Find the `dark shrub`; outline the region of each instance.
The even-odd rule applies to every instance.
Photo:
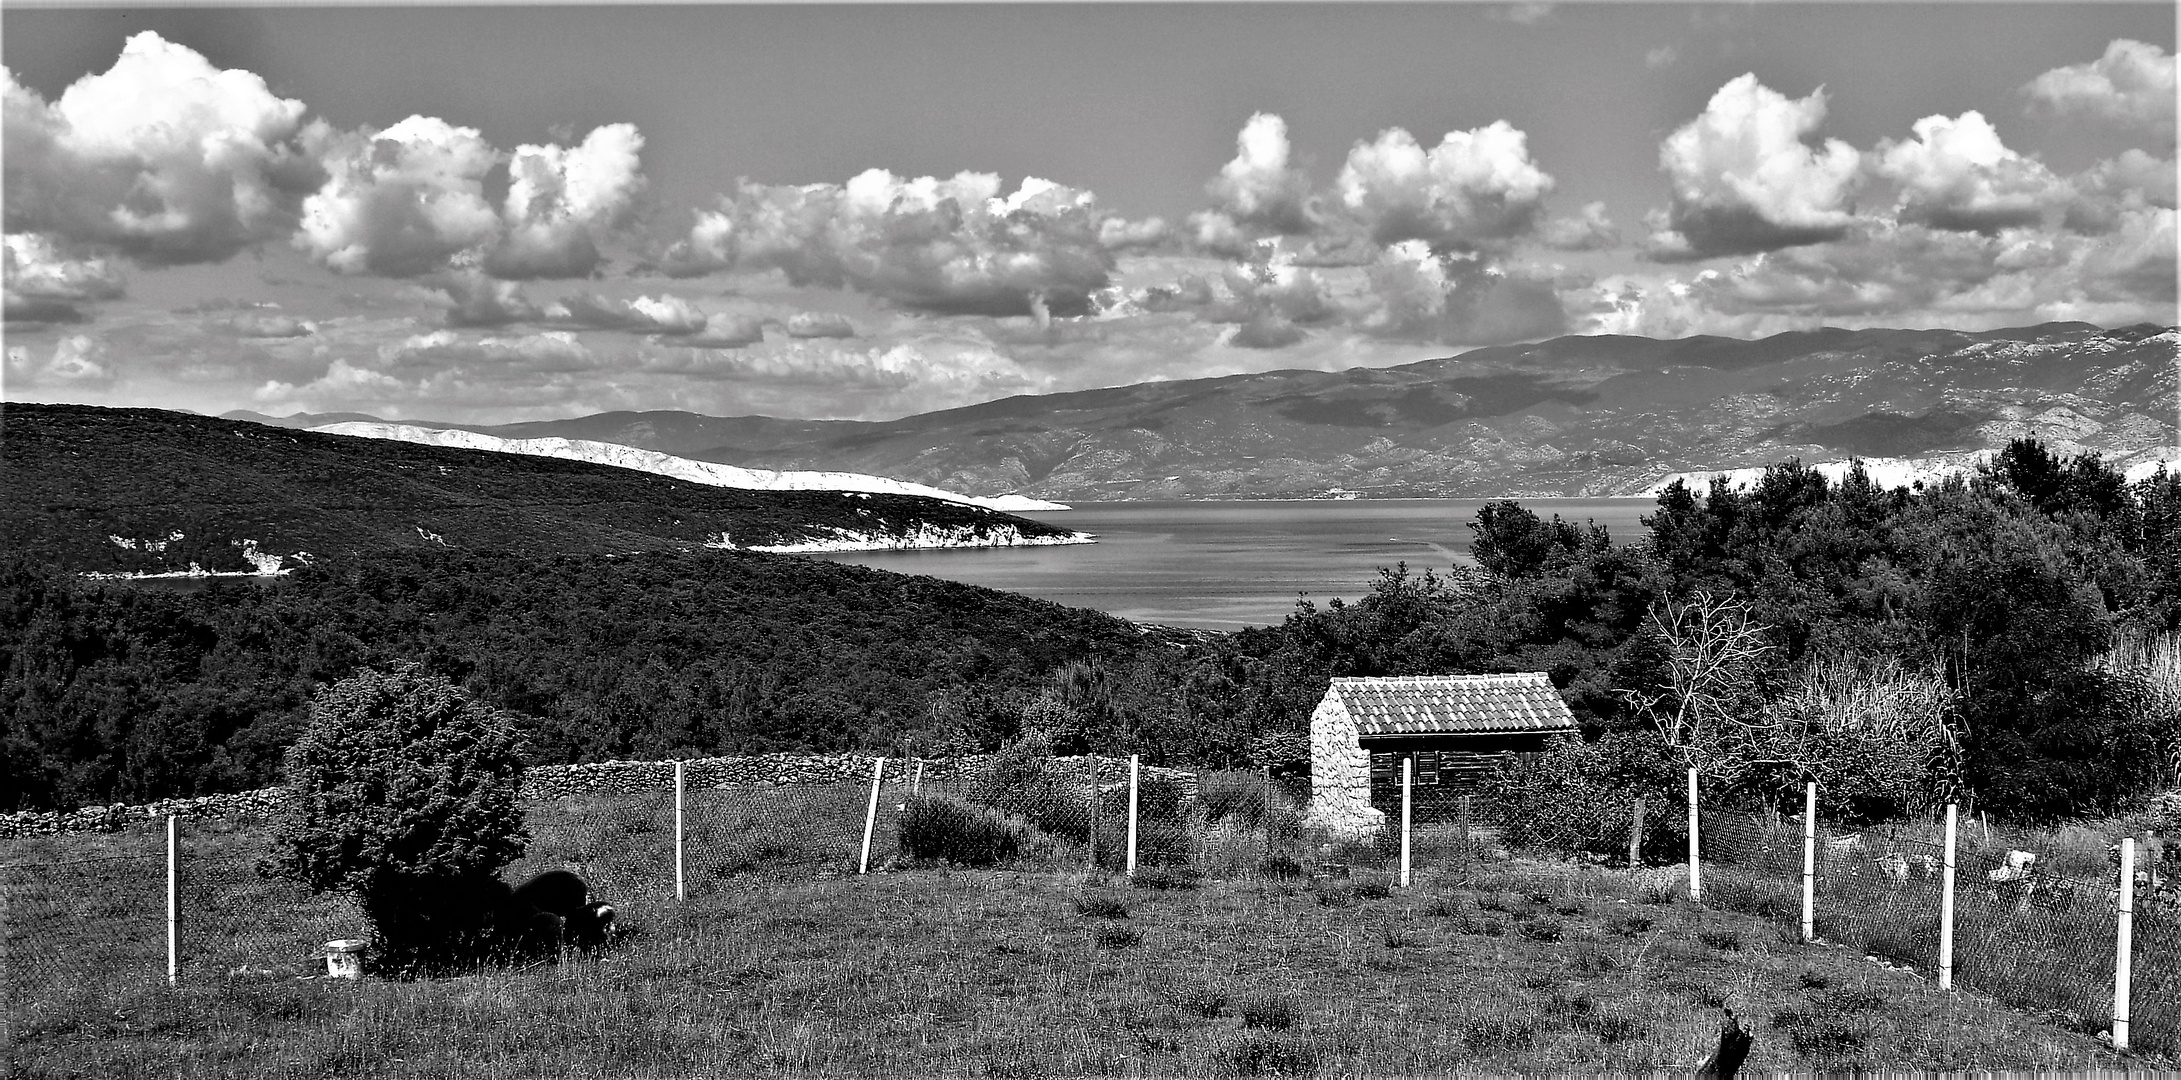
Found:
[[[1199,799],[1204,807],[1207,823],[1216,823],[1230,819],[1239,827],[1254,829],[1263,824],[1267,813],[1273,804],[1269,786],[1262,775],[1254,771],[1225,770],[1201,773],[1198,777]]]
[[[1090,837],[1089,779],[1067,775],[1052,759],[1050,744],[1035,735],[1008,744],[993,756],[985,772],[970,793],[973,800],[1024,818],[1047,834],[1082,842]]]
[[[1573,738],[1554,738],[1543,753],[1513,758],[1485,780],[1483,802],[1507,846],[1626,857],[1635,798],[1646,799],[1643,850],[1647,859],[1669,859],[1686,848],[1686,818],[1680,777],[1684,776],[1659,737],[1648,733],[1614,733],[1594,744]]]
[[[1124,948],[1138,946],[1142,940],[1142,934],[1133,928],[1111,923],[1099,925],[1094,934],[1094,939],[1099,946],[1110,948]]]
[[[1077,910],[1079,914],[1091,917],[1116,918],[1129,918],[1129,911],[1126,905],[1120,898],[1111,895],[1099,894],[1085,896],[1077,901]]]
[[[375,966],[386,972],[413,973],[474,961],[490,951],[498,930],[491,918],[508,888],[497,878],[498,869],[523,852],[528,838],[517,799],[524,771],[521,739],[510,717],[472,700],[462,689],[409,663],[386,672],[366,671],[329,686],[313,697],[308,727],[285,757],[285,796],[275,817],[271,868],[315,891],[343,890],[352,895],[376,932]]]
[[[1285,997],[1268,994],[1254,994],[1237,1002],[1237,1011],[1245,1026],[1273,1030],[1285,1030],[1294,1024],[1294,1011],[1292,1003]]]
[[[1293,878],[1300,877],[1304,871],[1302,864],[1294,857],[1290,855],[1277,853],[1266,856],[1259,864],[1258,869],[1261,874],[1273,878]]]
[[[1183,890],[1196,888],[1201,880],[1201,873],[1188,866],[1141,866],[1129,879],[1131,884],[1137,888],[1160,890]]]
[[[1743,941],[1739,930],[1727,927],[1708,927],[1698,931],[1698,940],[1715,949],[1728,952],[1737,952],[1743,948]]]
[[[1050,842],[1032,823],[990,807],[942,794],[910,798],[901,813],[899,829],[902,852],[912,858],[947,861],[970,866],[986,866],[1044,853]]]

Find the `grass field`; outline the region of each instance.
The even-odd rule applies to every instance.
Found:
[[[622,898],[627,937],[603,957],[412,983],[310,979],[317,943],[356,929],[347,905],[240,872],[195,875],[184,883],[185,910],[207,912],[184,928],[184,985],[166,989],[158,908],[143,911],[142,858],[96,864],[66,890],[32,895],[17,881],[8,915],[10,1076],[150,1077],[915,1075],[961,1077],[1355,1075],[1690,1070],[1705,1057],[1727,1007],[1756,1035],[1752,1069],[2076,1069],[2124,1064],[2094,1040],[1837,949],[1803,946],[1775,919],[1677,901],[1672,874],[1514,860],[1427,871],[1406,891],[1375,870],[1329,879],[1248,876],[1200,881],[1163,871],[1126,879],[1047,867],[996,871],[901,867],[857,878],[834,853],[804,861],[762,838],[766,824],[726,818],[744,854],[706,864],[683,905],[665,888],[630,888]],[[161,838],[128,834],[11,843],[0,859],[134,855]],[[195,865],[246,868],[265,842],[254,827],[194,827]],[[535,859],[628,857],[656,831],[613,843],[555,826]]]

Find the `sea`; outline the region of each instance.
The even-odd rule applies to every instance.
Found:
[[[1305,597],[1321,605],[1337,597],[1351,602],[1365,595],[1381,569],[1404,563],[1413,574],[1467,562],[1475,513],[1488,499],[1359,500],[1286,501],[1157,501],[1074,504],[1074,509],[1022,515],[1097,536],[1096,544],[1046,547],[831,553],[809,556],[903,573],[927,575],[1099,610],[1140,622],[1226,630],[1278,623]],[[1522,505],[1541,517],[1603,524],[1618,543],[1645,535],[1639,519],[1657,508],[1652,498],[1521,500]]]

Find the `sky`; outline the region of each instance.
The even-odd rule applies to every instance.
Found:
[[[269,413],[348,411],[468,423],[512,422],[629,409],[882,420],[1005,396],[1279,369],[1385,366],[1566,334],[1754,337],[1821,326],[1986,329],[2061,320],[2176,323],[2174,4],[1770,3],[775,5],[395,7],[25,8],[0,9],[0,61],[5,63],[5,398]]]

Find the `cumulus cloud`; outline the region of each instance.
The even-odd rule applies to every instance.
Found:
[[[1291,151],[1285,120],[1274,113],[1253,114],[1237,136],[1237,153],[1206,186],[1212,208],[1191,217],[1197,244],[1209,250],[1231,253],[1243,251],[1250,242],[1264,237],[1309,234],[1317,229],[1319,217],[1306,172],[1290,163]]]
[[[1547,247],[1571,251],[1604,249],[1617,246],[1621,240],[1619,230],[1607,215],[1603,201],[1584,204],[1577,215],[1547,219],[1539,228],[1539,238]]]
[[[1654,254],[1662,258],[1690,258],[1759,252],[1839,238],[1855,219],[1849,202],[1858,178],[1861,155],[1844,141],[1828,140],[1820,150],[1802,141],[1822,122],[1827,108],[1822,88],[1801,99],[1791,99],[1759,83],[1754,74],[1745,74],[1719,88],[1701,115],[1673,132],[1660,146],[1660,163],[1671,184],[1671,204],[1651,242]]]
[[[5,355],[6,373],[10,381],[26,385],[68,384],[89,385],[112,382],[114,375],[103,345],[88,335],[69,335],[59,339],[50,353],[40,360],[29,346],[9,346]]]
[[[1914,122],[1914,140],[1882,142],[1873,154],[1874,172],[1900,185],[1899,219],[1957,231],[1987,232],[2039,222],[2047,210],[2065,203],[2072,194],[2066,184],[2037,160],[2024,157],[2004,145],[1996,130],[1979,112],[1969,111],[1954,119],[1936,114]]]
[[[1001,316],[1032,314],[1041,307],[1055,315],[1086,313],[1090,294],[1107,285],[1115,258],[1105,241],[1116,238],[1092,194],[1030,176],[1005,196],[996,175],[965,172],[950,178],[904,178],[873,168],[842,185],[768,186],[745,182],[714,211],[701,212],[688,235],[671,246],[659,261],[666,272],[685,277],[717,270],[781,270],[793,284],[852,288],[912,308],[934,312]]]
[[[562,278],[589,275],[602,261],[598,246],[600,237],[626,226],[645,183],[638,160],[645,141],[633,125],[624,123],[597,127],[577,146],[565,149],[557,145],[521,145],[509,163],[510,182],[504,205],[506,234],[485,260],[486,269],[501,278]]]
[[[458,366],[479,365],[495,368],[515,368],[533,372],[588,371],[598,365],[598,357],[570,332],[548,331],[516,337],[468,338],[443,330],[410,337],[381,348],[378,355],[389,374],[417,373]]]
[[[37,234],[6,234],[4,242],[5,321],[12,323],[36,323],[79,322],[87,319],[83,304],[122,297],[126,288],[120,272],[103,259],[75,259],[67,257],[50,237]]]
[[[50,105],[4,70],[6,185],[6,229],[48,233],[72,242],[106,244],[147,263],[166,265],[221,261],[249,246],[283,235],[293,225],[297,199],[318,181],[317,166],[292,144],[304,117],[304,103],[275,96],[260,77],[247,71],[216,69],[199,54],[148,31],[131,36],[110,70],[75,81]]]
[[[316,330],[315,325],[305,320],[271,311],[241,311],[215,320],[212,325],[225,332],[242,338],[278,339],[311,336]]]
[[[518,322],[538,321],[544,317],[542,310],[528,298],[516,283],[492,280],[475,271],[445,273],[430,280],[429,285],[445,298],[448,308],[445,321],[449,327],[496,327]]]
[[[669,294],[656,297],[640,296],[628,301],[616,300],[590,293],[579,293],[545,306],[542,317],[546,322],[585,328],[674,337],[693,335],[704,331],[708,324],[708,316],[687,299]]]
[[[579,146],[521,145],[510,157],[491,145],[477,129],[458,126],[436,117],[412,116],[389,128],[341,133],[315,126],[305,139],[329,177],[305,202],[295,245],[335,271],[411,278],[452,268],[480,269],[502,279],[569,278],[593,274],[601,264],[600,241],[628,225],[645,183],[637,160],[644,141],[632,124],[613,124],[593,130]],[[486,199],[486,181],[504,160],[508,165],[508,190],[499,210]]]
[[[835,338],[851,338],[856,336],[855,328],[846,317],[835,313],[802,312],[792,315],[785,321],[784,328],[789,337],[800,339]]]
[[[1374,142],[1355,144],[1337,183],[1345,209],[1382,245],[1418,239],[1437,247],[1472,247],[1529,232],[1554,181],[1529,159],[1526,133],[1501,120],[1485,127],[1448,133],[1428,152],[1407,131],[1395,127],[1382,132]]]
[[[1679,57],[1678,51],[1671,46],[1661,46],[1647,51],[1644,58],[1645,66],[1655,71],[1672,65],[1678,61]]]
[[[1597,283],[1578,324],[1583,332],[1675,337],[1698,333],[1756,336],[1821,326],[1942,326],[1979,330],[2057,320],[2117,323],[2174,321],[2176,288],[2174,210],[2143,206],[2119,212],[2111,230],[2095,237],[2030,226],[1980,234],[1881,219],[1859,224],[1848,238],[1754,255],[1684,278],[1644,281],[1619,276]]]
[[[1420,242],[1411,241],[1391,247],[1381,261],[1367,270],[1376,309],[1361,324],[1361,328],[1376,337],[1445,345],[1486,345],[1531,340],[1565,332],[1569,320],[1551,280],[1509,271],[1472,255],[1432,252]]]
[[[2159,46],[2128,39],[2114,39],[2100,58],[2087,64],[2065,66],[2045,72],[2022,88],[2034,110],[2060,117],[2084,117],[2121,127],[2147,130],[2173,140],[2176,91],[2176,57]]]
[[[484,195],[484,180],[501,156],[475,129],[455,126],[435,117],[412,116],[384,130],[320,134],[314,147],[330,174],[324,186],[306,200],[295,245],[335,271],[408,278],[443,269],[455,255],[483,244],[498,235],[501,223]]]
[[[763,321],[753,316],[726,314],[714,314],[707,318],[701,330],[676,342],[694,348],[724,350],[743,348],[763,342]]]
[[[1272,311],[1258,311],[1239,324],[1225,341],[1231,346],[1248,349],[1281,349],[1297,344],[1307,336],[1306,331]]]
[[[2113,231],[2128,211],[2150,208],[2173,209],[2176,205],[2176,162],[2155,157],[2133,147],[2114,158],[2102,161],[2068,180],[2075,197],[2066,210],[2065,223],[2069,230],[2099,235]]]

